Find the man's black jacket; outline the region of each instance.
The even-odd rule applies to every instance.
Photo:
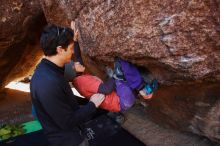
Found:
[[[72,92],[70,86],[64,77],[64,68],[59,67],[53,63],[46,59],[43,59],[37,67],[33,76],[31,80],[31,87],[30,85],[32,100],[39,120],[42,126],[44,131],[52,145],[57,146],[69,146],[69,145],[73,146],[78,145],[83,141],[84,137],[81,132],[79,128],[80,124],[82,124],[90,118],[96,110],[94,103],[88,102],[84,107],[79,107],[77,102],[76,97]]]

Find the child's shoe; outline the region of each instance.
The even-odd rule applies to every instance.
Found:
[[[152,97],[153,93],[152,95],[153,91],[150,85],[148,84],[146,84],[143,89],[140,90],[139,93],[144,99],[148,99],[152,98]]]
[[[146,84],[143,89],[139,91],[140,95],[143,96],[144,99],[148,99],[152,98],[153,94],[153,93],[158,87],[158,81],[155,79],[154,79],[151,84],[146,83]]]
[[[139,91],[139,94],[145,99],[151,99],[153,95],[153,93],[149,94],[146,94],[146,93],[143,89]]]

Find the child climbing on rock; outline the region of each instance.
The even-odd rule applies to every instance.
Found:
[[[75,63],[68,64],[65,68],[65,74],[72,82],[74,86],[81,95],[88,99],[95,93],[100,93],[105,94],[105,99],[100,106],[100,107],[109,111],[116,112],[124,111],[130,108],[134,103],[136,98],[136,93],[140,94],[144,99],[152,99],[153,93],[157,88],[157,84],[158,86],[157,80],[153,80],[152,83],[146,83],[140,74],[136,66],[131,63],[124,60],[120,58],[115,58],[114,67],[114,71],[107,67],[107,72],[110,78],[105,82],[95,76],[88,74],[84,74],[85,67],[82,59],[79,45],[77,41],[78,37],[78,32],[77,29],[74,33],[74,45]],[[76,77],[71,77],[73,73],[72,66],[73,64],[77,73]],[[75,30],[75,24],[71,23],[72,30]]]

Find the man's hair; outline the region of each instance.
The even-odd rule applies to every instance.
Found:
[[[65,28],[53,25],[54,24],[48,24],[44,29],[42,35],[41,33],[40,43],[44,53],[47,56],[52,56],[57,54],[57,52],[56,50],[58,46],[60,46],[65,49],[66,48],[67,48],[69,44],[73,42],[73,31],[69,28]]]

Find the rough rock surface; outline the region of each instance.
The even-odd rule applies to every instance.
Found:
[[[139,139],[148,146],[200,146],[218,146],[218,144],[211,142],[205,137],[200,136],[187,132],[181,132],[167,128],[162,127],[149,120],[149,115],[146,110],[148,107],[147,108],[143,106],[141,106],[137,101],[137,104],[133,107],[124,113],[126,119],[122,126],[132,134]]]
[[[84,50],[92,57],[99,61],[107,62],[112,61],[114,56],[119,56],[131,61],[136,64],[147,67],[163,82],[167,83],[182,80],[205,79],[217,81],[220,81],[220,24],[220,2],[211,0],[203,1],[202,0],[198,1],[191,0],[183,1],[173,1],[169,0],[155,1],[146,1],[142,0],[136,1],[127,0],[117,1],[111,0],[105,1],[99,0],[95,0],[87,4],[87,6],[79,12],[78,20],[84,45]]]
[[[167,86],[163,86],[156,92],[154,97],[148,104],[148,113],[152,119],[161,125],[174,128],[178,130],[185,131],[190,131],[197,134],[206,136],[215,141],[220,142],[219,132],[220,128],[220,119],[219,121],[220,115],[220,83],[196,83],[192,84],[186,84]]]
[[[41,4],[45,14],[46,18],[49,23],[52,23],[57,25],[70,26],[70,22],[78,16],[80,11],[86,6],[89,1],[90,0],[39,0]]]
[[[39,45],[39,35],[41,32],[43,27],[46,23],[44,15],[41,6],[39,2],[34,0],[28,1],[30,0],[1,0],[0,11],[0,71],[0,90],[9,82],[17,78],[22,77],[26,75],[33,70],[35,65],[39,59],[42,55]]]

